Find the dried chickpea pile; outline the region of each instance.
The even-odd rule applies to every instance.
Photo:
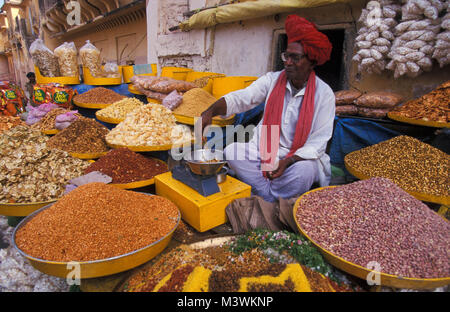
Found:
[[[44,135],[38,130],[34,130],[27,126],[20,125],[4,132],[0,135],[0,202],[17,203],[25,203],[45,201],[56,199],[60,197],[64,192],[66,185],[70,179],[83,175],[83,170],[89,166],[89,162],[78,159],[72,157],[65,152],[57,150],[47,149],[46,144],[48,137]]]
[[[391,114],[419,120],[439,122],[446,123],[450,123],[450,81],[447,82],[439,86],[431,92],[422,96],[422,97],[407,102],[401,106],[393,110]]]
[[[19,118],[21,117],[11,116],[0,116],[0,133],[1,133],[6,130],[8,130],[16,126],[21,125],[25,125],[25,123]]]
[[[442,197],[450,196],[449,181],[450,156],[440,150],[409,136],[398,136],[391,139],[362,149],[351,153],[345,156],[346,165],[363,174],[369,177],[382,177],[389,178],[406,191],[410,191]]]
[[[105,138],[109,130],[101,124],[90,118],[82,118],[75,121],[69,126],[50,138],[46,145],[50,148],[53,148],[65,151],[71,153],[100,153],[107,152],[109,148],[106,143]]]
[[[191,140],[192,135],[189,127],[182,125],[177,125],[176,120],[171,111],[163,106],[158,104],[147,104],[135,110],[128,114],[124,121],[119,124],[107,134],[106,141],[111,144],[125,146],[153,146],[170,144],[187,142]]]
[[[239,255],[232,253],[225,244],[218,246],[210,246],[202,248],[194,248],[186,245],[182,245],[161,256],[133,274],[123,285],[122,291],[129,292],[175,292],[188,291],[231,292],[242,291],[249,292],[260,291],[281,292],[304,291],[351,291],[345,286],[340,287],[326,277],[302,265],[293,262],[289,263],[271,262],[263,252],[257,249],[246,251]]]
[[[372,178],[333,188],[325,189],[310,193],[304,196],[301,201],[296,216],[297,221],[301,227],[312,240],[327,250],[348,261],[366,268],[370,262],[375,261],[379,263],[381,272],[404,277],[417,278],[441,278],[450,276],[450,257],[449,253],[450,231],[450,223],[435,213],[427,206],[404,191],[390,180],[383,178]]]
[[[88,261],[104,259],[122,255],[146,247],[170,233],[177,224],[179,213],[178,209],[171,201],[159,196],[151,196],[141,193],[123,190],[103,183],[90,183],[81,186],[65,195],[57,202],[47,209],[38,214],[17,232],[16,239],[17,246],[28,255],[45,260],[60,261]]]
[[[129,97],[123,99],[112,104],[111,105],[96,112],[96,116],[114,119],[123,121],[127,114],[144,105],[145,104],[135,98],[127,98]]]
[[[117,93],[112,90],[102,87],[97,87],[81,94],[74,96],[73,100],[80,103],[89,104],[112,104],[125,98],[126,97]]]

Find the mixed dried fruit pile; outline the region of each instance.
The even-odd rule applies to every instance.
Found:
[[[147,104],[135,110],[128,114],[124,121],[120,123],[107,134],[106,140],[109,144],[125,146],[150,146],[163,145],[188,142],[191,140],[191,132],[188,126],[182,125],[177,125],[176,120],[171,111],[163,106],[158,104]]]
[[[417,99],[411,100],[391,111],[391,114],[417,120],[432,121],[436,122],[449,123],[450,121],[450,80],[439,86],[434,90],[432,92],[428,93]]]
[[[69,180],[82,175],[84,169],[88,167],[90,163],[72,157],[65,152],[47,148],[46,144],[48,137],[42,134],[40,131],[31,129],[27,126],[18,126],[0,134],[0,183],[1,187],[0,192],[0,202],[7,203],[26,203],[53,200],[61,197],[64,192],[65,186]]]

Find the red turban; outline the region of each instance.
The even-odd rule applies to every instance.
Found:
[[[305,53],[309,59],[317,61],[317,65],[321,65],[330,59],[332,46],[327,36],[316,29],[315,25],[304,18],[294,15],[289,15],[286,20],[285,27],[288,39],[288,44],[294,42],[299,41],[302,45]]]

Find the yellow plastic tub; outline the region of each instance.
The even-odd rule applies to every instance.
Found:
[[[259,77],[251,76],[227,76],[223,77],[213,78],[212,95],[218,99],[227,94],[233,91],[239,90],[245,88],[255,81]]]
[[[80,279],[100,277],[114,274],[134,268],[150,260],[162,252],[170,242],[174,232],[179,224],[181,217],[178,212],[177,222],[173,229],[167,234],[154,243],[135,251],[129,253],[114,257],[99,260],[78,262],[79,267]],[[49,261],[33,257],[27,254],[17,247],[15,240],[17,231],[33,218],[37,214],[50,207],[52,205],[48,205],[30,215],[21,222],[15,229],[13,233],[13,245],[20,254],[29,260],[32,266],[36,269],[46,274],[63,278],[67,278],[68,274],[75,269],[67,262]]]
[[[373,272],[373,271],[361,266],[348,261],[338,256],[327,250],[310,238],[307,234],[301,227],[296,218],[297,211],[302,208],[301,205],[303,198],[310,193],[335,187],[337,186],[330,186],[315,189],[304,194],[297,199],[293,209],[293,216],[300,233],[313,243],[319,250],[326,260],[331,264],[337,268],[362,279],[365,280],[369,274]],[[381,285],[391,287],[399,288],[422,289],[428,289],[440,287],[450,284],[450,277],[440,278],[420,279],[422,278],[410,278],[402,277],[380,272],[376,272],[380,274],[380,281]]]
[[[388,112],[387,115],[390,119],[405,123],[416,125],[431,127],[440,128],[450,128],[450,123],[448,122],[440,122],[428,120],[418,119],[414,119],[405,117],[398,114],[395,114],[395,112]]]
[[[135,77],[134,71],[134,67],[132,66],[123,66],[122,69],[123,79],[124,83],[128,83],[132,82],[130,80],[134,75]],[[156,64],[151,64],[152,72],[153,73],[139,74],[139,76],[156,76],[157,74],[157,69]]]
[[[80,84],[80,80],[79,77],[62,77],[64,76],[56,77],[48,77],[42,76],[38,67],[34,66],[36,81],[38,84],[42,84],[57,83],[65,85],[71,85]]]
[[[162,104],[162,101],[157,100],[152,98],[147,97],[148,104],[149,103]]]
[[[89,68],[83,67],[83,75],[84,83],[88,85],[117,85],[122,84],[122,66],[119,66],[119,70],[120,76],[119,78],[97,78],[93,77],[90,73]]]
[[[220,75],[223,77],[225,77],[225,75],[223,74],[211,72],[205,72],[191,71],[187,73],[185,81],[188,82],[192,82],[198,79],[209,76],[216,75]],[[212,78],[211,78],[203,89],[211,94],[212,94],[213,80]]]
[[[188,72],[193,71],[192,69],[180,67],[162,67],[161,73],[161,77],[165,77],[172,78],[178,80],[185,80],[188,73]]]

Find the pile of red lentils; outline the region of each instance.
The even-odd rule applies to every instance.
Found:
[[[19,249],[32,257],[52,261],[91,261],[115,257],[141,249],[157,241],[171,232],[177,225],[179,218],[179,212],[176,206],[169,200],[159,196],[151,196],[141,193],[124,190],[102,183],[90,183],[81,186],[72,191],[48,208],[39,213],[16,232],[16,243]]]

